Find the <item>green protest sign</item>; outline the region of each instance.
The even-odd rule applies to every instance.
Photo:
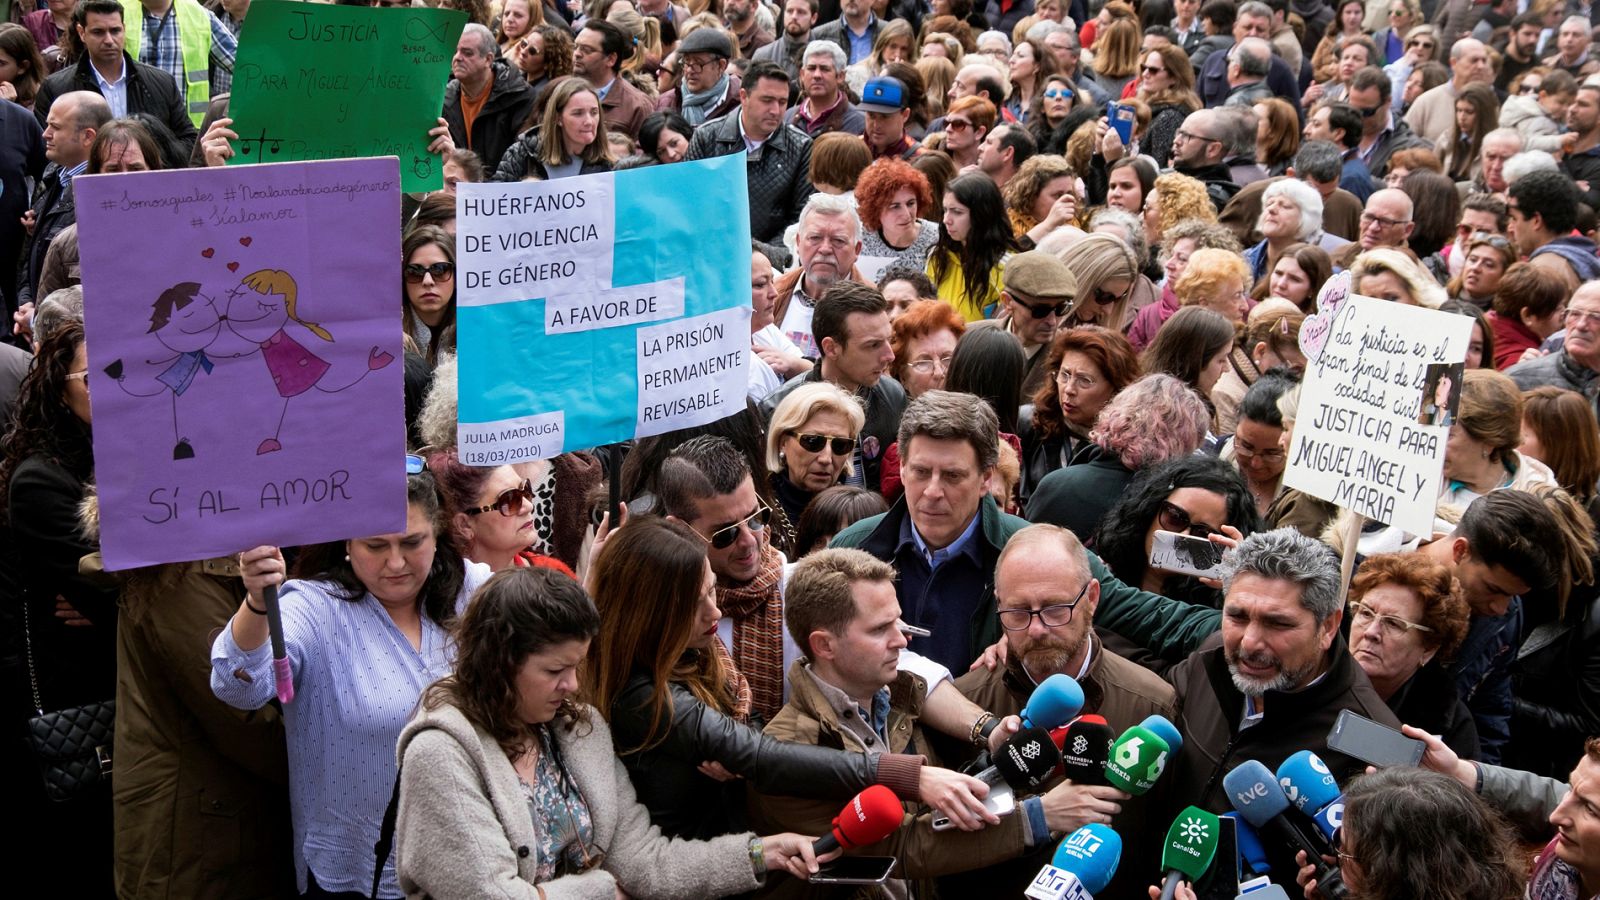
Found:
[[[229,164],[399,156],[403,191],[414,192],[437,190],[443,186],[440,160],[427,152],[429,130],[437,125],[455,46],[467,20],[465,12],[418,7],[374,8],[272,0],[253,2],[248,27],[244,29],[237,58],[229,112],[239,137]]]

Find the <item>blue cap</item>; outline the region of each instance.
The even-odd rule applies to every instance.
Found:
[[[859,108],[865,111],[889,114],[908,108],[906,88],[898,79],[886,76],[869,79],[862,90],[862,98]]]

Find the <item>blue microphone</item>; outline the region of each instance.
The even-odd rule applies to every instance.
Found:
[[[1170,753],[1175,756],[1181,748],[1183,741],[1180,733],[1174,724],[1165,717],[1152,714],[1141,722],[1140,726],[1146,728],[1160,737],[1168,744]]]
[[[1050,676],[1037,686],[1020,715],[1023,728],[1040,727],[1049,730],[1062,726],[1079,713],[1085,703],[1085,695],[1079,684],[1070,676],[1059,673]]]
[[[1326,763],[1312,751],[1301,749],[1278,766],[1277,779],[1293,804],[1316,824],[1321,835],[1331,841],[1333,831],[1342,823],[1343,809],[1343,797],[1336,780]]]
[[[1348,895],[1337,868],[1330,866],[1320,856],[1324,848],[1307,836],[1302,827],[1287,815],[1292,803],[1273,773],[1258,760],[1248,760],[1228,773],[1223,781],[1225,791],[1232,805],[1249,824],[1272,837],[1292,855],[1297,851],[1305,851],[1308,862],[1316,867],[1319,887],[1325,895],[1335,900]]]
[[[1266,850],[1258,833],[1237,811],[1232,811],[1222,815],[1234,821],[1237,848],[1239,856],[1249,870],[1257,874],[1267,874],[1271,869]]]
[[[1120,860],[1122,840],[1113,829],[1098,823],[1091,823],[1076,830],[1061,841],[1050,864],[1043,867],[1025,892],[1025,896],[1037,900],[1093,900],[1093,895],[1104,890],[1114,875]]]

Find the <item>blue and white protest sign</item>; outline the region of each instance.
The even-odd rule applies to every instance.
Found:
[[[515,463],[715,421],[744,409],[750,346],[749,234],[745,156],[735,156],[540,182],[459,185],[457,231],[459,394],[458,444],[461,461],[475,466]]]

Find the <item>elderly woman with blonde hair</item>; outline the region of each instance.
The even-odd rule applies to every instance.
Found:
[[[1403,251],[1390,248],[1376,248],[1362,252],[1351,264],[1351,281],[1357,294],[1437,310],[1448,298],[1445,289],[1412,257]]]
[[[831,383],[819,381],[802,385],[790,393],[775,409],[769,424],[766,443],[766,460],[774,493],[789,523],[797,525],[805,508],[817,494],[856,472],[853,462],[857,439],[864,424],[864,411],[859,401]]]
[[[1057,255],[1074,274],[1079,290],[1061,327],[1066,328],[1092,324],[1121,332],[1128,315],[1128,307],[1135,280],[1139,274],[1137,258],[1133,250],[1126,242],[1111,234],[1098,233],[1088,235],[1059,251]]]
[[[1196,306],[1210,309],[1221,314],[1234,324],[1243,324],[1248,306],[1248,289],[1251,283],[1250,271],[1243,257],[1238,254],[1218,249],[1205,248],[1194,252],[1173,289],[1181,307]]]

